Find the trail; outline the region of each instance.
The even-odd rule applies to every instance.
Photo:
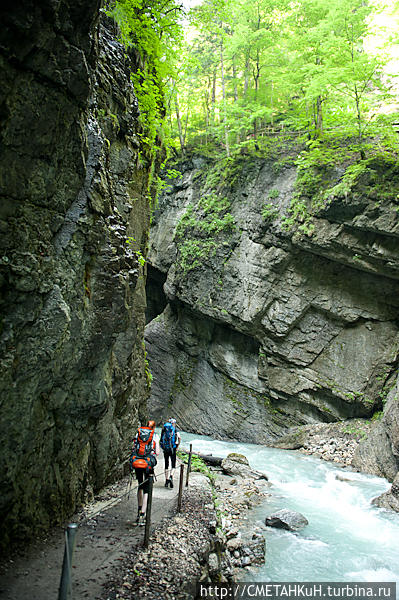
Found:
[[[128,550],[133,546],[142,544],[145,527],[138,528],[133,525],[137,511],[137,481],[133,481],[129,499],[127,494],[129,487],[129,478],[127,477],[117,483],[109,486],[98,495],[96,500],[85,506],[83,510],[72,517],[69,522],[80,522],[77,534],[73,563],[72,586],[74,600],[105,600],[102,586]],[[0,566],[0,600],[55,600],[58,595],[64,549],[65,529],[60,527],[53,531],[46,537],[28,546],[17,555],[2,562]],[[176,508],[178,492],[177,468],[175,472],[175,486],[172,490],[164,487],[163,463],[158,464],[155,473],[158,478],[153,487],[152,520],[152,528],[161,522],[163,518],[173,514]]]

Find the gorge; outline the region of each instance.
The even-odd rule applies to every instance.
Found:
[[[357,453],[356,466],[393,480],[398,470],[398,301],[398,170],[395,164],[370,160],[367,169],[355,184],[343,192],[338,183],[342,177],[339,166],[334,167],[327,203],[313,216],[314,226],[310,234],[285,227],[298,173],[295,167],[287,165],[287,153],[275,159],[241,157],[229,163],[227,177],[203,157],[194,157],[178,166],[182,174],[161,198],[151,231],[149,257],[149,293],[163,281],[164,296],[153,295],[160,312],[146,327],[146,345],[154,378],[149,404],[151,412],[161,419],[173,411],[183,428],[210,435],[272,445],[292,427],[320,422],[344,421],[356,417],[370,418],[377,413],[375,427]],[[190,268],[185,267],[187,240],[193,240]],[[383,201],[378,195],[379,186],[389,186],[389,194]],[[282,152],[299,150],[288,143]],[[215,223],[222,223],[219,230],[211,229]]]
[[[397,511],[399,502],[399,361],[399,169],[395,144],[389,153],[377,135],[369,140],[372,150],[356,149],[343,158],[322,139],[314,162],[309,137],[274,120],[260,135],[256,119],[245,133],[231,129],[230,149],[216,127],[213,146],[203,133],[190,148],[171,151],[166,164],[167,133],[159,115],[148,123],[152,99],[164,117],[166,103],[154,72],[155,56],[145,54],[138,43],[122,46],[121,30],[99,2],[44,1],[38,5],[27,0],[1,9],[0,54],[1,58],[0,351],[1,483],[2,549],[62,522],[105,485],[126,474],[128,451],[137,425],[151,415],[159,423],[173,414],[185,431],[244,442],[299,449],[314,425],[328,423],[349,432],[354,417],[372,422],[356,451],[353,467],[386,478],[394,484],[381,502]],[[159,5],[152,2],[154,27],[160,25]],[[353,137],[346,137],[343,146],[353,144]]]

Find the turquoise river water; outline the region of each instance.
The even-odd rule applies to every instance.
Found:
[[[281,450],[257,445],[214,440],[208,437],[182,433],[182,447],[193,443],[193,451],[225,457],[229,452],[238,452],[246,455],[252,468],[266,473],[272,485],[270,489],[272,497],[251,512],[254,523],[264,522],[264,518],[282,507],[298,511],[308,519],[309,525],[300,532],[294,533],[268,527],[264,530],[266,541],[266,563],[252,579],[258,581],[289,582],[397,582],[397,598],[399,587],[399,515],[371,505],[371,500],[388,489],[390,485],[387,480],[342,469],[329,462],[294,451]],[[351,481],[342,481],[335,478],[339,473]]]

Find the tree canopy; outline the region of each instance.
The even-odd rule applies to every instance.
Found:
[[[370,51],[367,42],[372,32],[375,17],[380,9],[374,3],[361,0],[205,0],[190,11],[184,48],[177,62],[173,76],[168,79],[167,94],[171,135],[182,152],[188,146],[202,148],[215,143],[227,156],[234,147],[257,143],[262,136],[281,130],[302,133],[310,140],[340,137],[351,138],[363,158],[367,147],[367,140],[376,135],[381,144],[393,144],[395,139],[390,125],[395,119],[395,110],[388,115],[385,108],[394,95],[393,83],[386,68],[389,58],[387,37],[381,48]],[[391,5],[392,16],[398,13],[398,8]]]

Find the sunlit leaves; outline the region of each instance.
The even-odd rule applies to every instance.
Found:
[[[238,145],[278,122],[308,133],[312,137],[318,138],[326,134],[333,135],[336,129],[349,136],[356,133],[361,143],[364,135],[371,131],[385,99],[389,82],[383,69],[388,56],[368,54],[366,40],[373,22],[374,4],[357,0],[206,0],[192,11],[192,22],[196,29],[196,37],[191,36],[183,60],[185,65],[175,86],[179,96],[181,119],[187,119],[187,140],[200,146],[214,141],[220,148],[228,146],[225,137],[227,128],[229,146]]]
[[[108,14],[115,19],[119,26],[121,34],[121,40],[126,48],[134,48],[138,64],[135,73],[132,75],[139,103],[140,117],[144,130],[142,141],[147,140],[148,151],[153,154],[155,147],[155,137],[160,135],[164,121],[165,109],[164,84],[167,78],[172,74],[183,35],[180,20],[181,5],[173,0],[154,0],[150,3],[140,0],[115,0]]]

